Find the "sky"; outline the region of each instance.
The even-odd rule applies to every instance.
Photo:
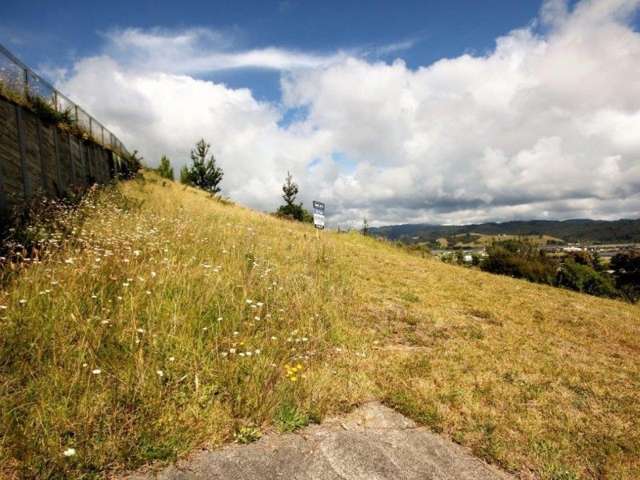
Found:
[[[640,0],[520,1],[296,1],[159,1],[59,2],[3,0],[0,6],[0,41],[113,131],[131,150],[138,149],[152,168],[165,153],[177,170],[189,160],[189,151],[200,138],[207,139],[224,174],[223,194],[244,205],[271,212],[281,203],[281,186],[288,170],[300,186],[299,200],[309,209],[312,199],[325,202],[329,226],[357,226],[366,217],[372,226],[400,223],[435,223],[458,224],[519,219],[640,218]]]

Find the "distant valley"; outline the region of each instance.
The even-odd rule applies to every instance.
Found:
[[[640,242],[640,219],[624,219],[612,221],[581,219],[554,221],[539,220],[459,225],[405,224],[387,226],[369,229],[371,234],[393,240],[397,240],[406,243],[423,243],[446,246],[442,240],[455,238],[465,243],[477,241],[481,238],[505,235],[512,236],[542,237],[546,242],[587,243],[591,244],[606,243],[635,243]]]

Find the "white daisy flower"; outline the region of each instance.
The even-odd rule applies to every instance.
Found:
[[[76,450],[73,448],[68,448],[62,452],[65,457],[71,457],[76,455]]]

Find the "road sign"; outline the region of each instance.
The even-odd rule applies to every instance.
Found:
[[[324,214],[325,208],[325,204],[317,201],[313,201],[313,211],[314,225],[320,229],[324,229],[325,225],[325,219]]]

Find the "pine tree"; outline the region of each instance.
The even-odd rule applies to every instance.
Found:
[[[223,177],[223,172],[221,168],[216,166],[216,161],[213,154],[209,156],[210,144],[206,143],[202,138],[191,151],[191,157],[192,163],[191,167],[184,167],[181,171],[181,182],[197,187],[209,192],[214,195],[221,191],[219,185]]]
[[[166,155],[163,155],[160,160],[160,164],[157,170],[158,174],[162,177],[174,181],[174,172],[173,168],[169,159]]]
[[[287,175],[285,182],[282,187],[283,193],[282,197],[285,202],[287,207],[291,207],[295,205],[296,194],[297,195],[299,191],[298,185],[294,182],[292,176],[288,170]]]
[[[293,180],[293,178],[289,171],[282,187],[283,194],[282,197],[285,203],[285,204],[279,207],[277,213],[279,215],[291,218],[299,221],[310,222],[312,221],[312,216],[302,207],[302,203],[297,204],[295,201],[296,197],[299,192],[299,187]]]

